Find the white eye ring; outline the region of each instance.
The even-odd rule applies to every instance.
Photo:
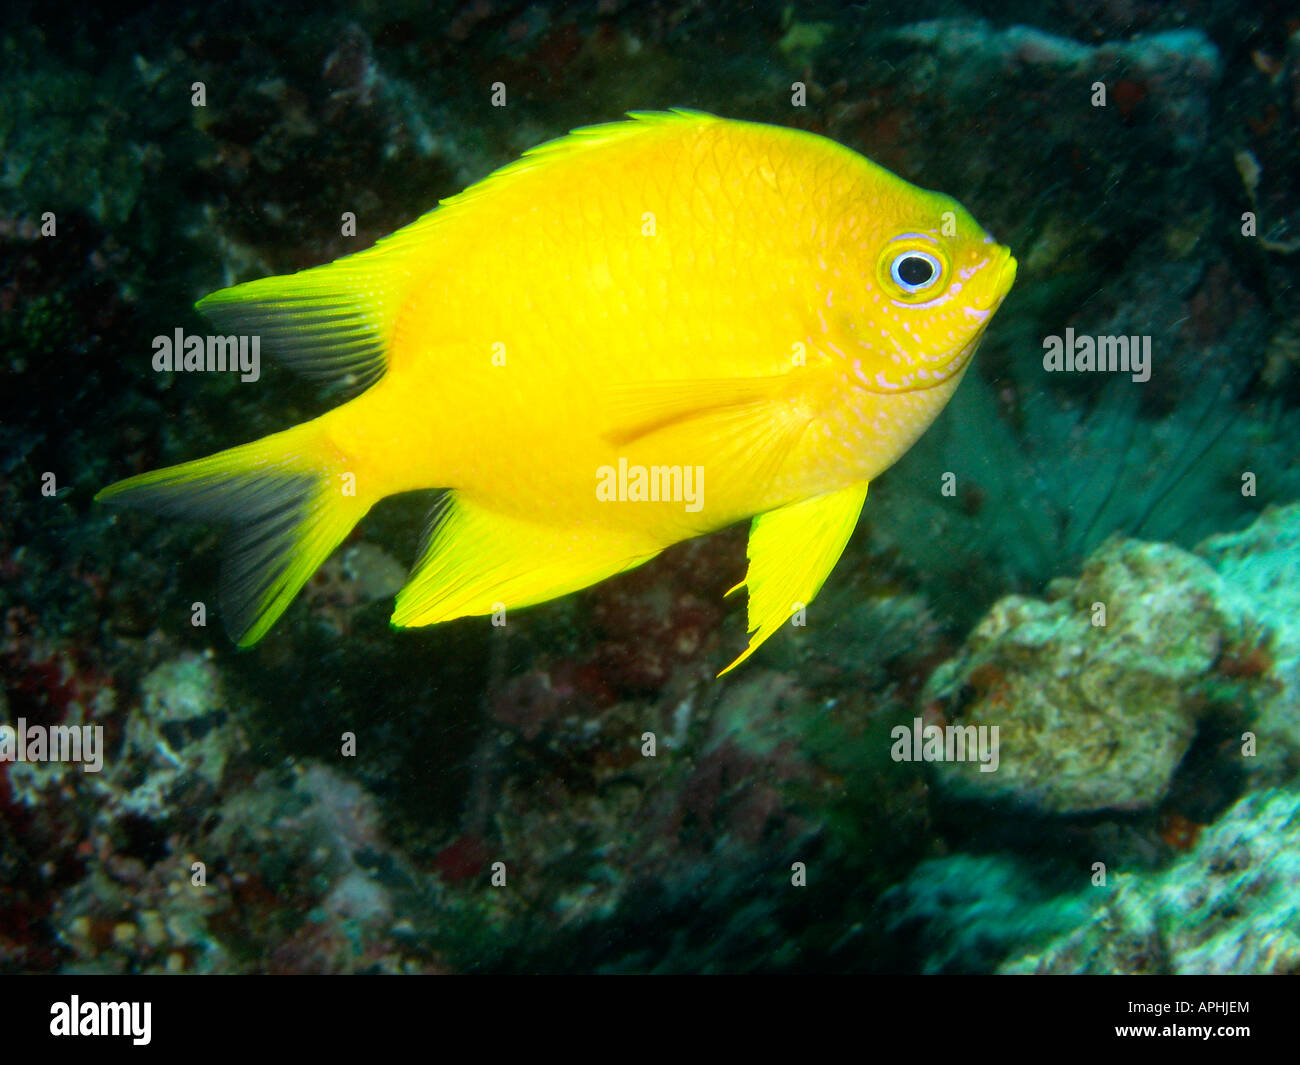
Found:
[[[901,290],[908,293],[916,293],[932,287],[942,276],[942,265],[939,259],[927,252],[916,249],[909,249],[895,257],[890,265],[890,277]],[[917,262],[929,265],[930,271],[929,276],[919,281],[905,281],[902,270],[909,267],[908,271],[913,277]]]

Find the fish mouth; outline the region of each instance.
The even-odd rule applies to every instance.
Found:
[[[1017,274],[1018,264],[1008,247],[1000,246],[995,254],[994,260],[987,268],[994,271],[994,278],[987,301],[976,304],[977,310],[991,312],[1002,303],[1013,284]]]
[[[943,384],[962,373],[973,357],[981,342],[993,313],[1002,303],[1013,284],[1017,274],[1018,264],[1007,247],[999,247],[993,260],[987,268],[995,271],[993,284],[990,289],[987,301],[975,303],[975,308],[984,316],[984,320],[978,329],[965,345],[938,371],[932,371],[931,380],[921,387],[934,387]]]

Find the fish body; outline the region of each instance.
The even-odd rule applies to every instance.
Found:
[[[362,253],[301,273],[250,282],[212,294],[197,305],[227,332],[253,333],[292,367],[364,388],[360,395],[312,422],[199,461],[141,475],[107,488],[100,497],[194,517],[230,519],[238,532],[223,581],[223,613],[241,644],[259,640],[312,572],[375,501],[415,489],[446,488],[412,576],[398,596],[393,624],[420,625],[521,607],[563,595],[643,563],[674,543],[753,517],[747,578],[751,640],[739,663],[815,594],[848,540],[871,480],[901,456],[947,403],[1015,275],[1015,261],[951,198],[916,188],[833,141],[812,134],[692,112],[666,112],[582,129],[540,147]]]

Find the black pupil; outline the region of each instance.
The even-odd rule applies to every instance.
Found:
[[[923,285],[933,277],[933,266],[928,260],[919,256],[906,256],[900,263],[898,269],[898,276],[906,284],[912,286]]]

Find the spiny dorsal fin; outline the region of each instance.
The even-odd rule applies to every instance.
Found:
[[[220,290],[201,299],[195,306],[226,334],[259,335],[269,354],[295,371],[360,392],[384,374],[395,322],[412,280],[411,261],[428,251],[427,245],[450,214],[526,172],[552,164],[568,156],[670,125],[705,124],[721,120],[700,111],[675,110],[667,112],[630,112],[630,120],[581,127],[526,151],[520,159],[503,167],[366,250],[323,265],[291,274],[259,279]]]
[[[463,204],[509,181],[516,176],[601,147],[654,133],[663,129],[710,125],[724,120],[706,112],[683,109],[672,109],[668,111],[628,111],[628,119],[577,127],[566,134],[535,146],[523,152],[519,159],[500,168],[462,192],[441,202],[441,208],[451,208]]]
[[[400,274],[404,245],[389,245],[386,240],[367,251],[297,273],[259,279],[214,292],[197,302],[196,307],[225,333],[259,336],[268,353],[289,367],[317,379],[339,383],[358,391],[374,383],[383,373],[396,314],[406,290]]]

